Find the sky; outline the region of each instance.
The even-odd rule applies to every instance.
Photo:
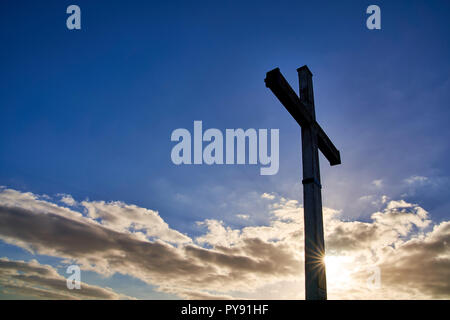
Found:
[[[450,83],[448,1],[244,1],[154,2],[146,1],[0,1],[0,251],[0,299],[22,298],[73,299],[304,298],[301,139],[299,126],[263,82],[266,72],[278,67],[296,92],[298,87],[297,68],[306,64],[312,70],[317,120],[341,153],[342,165],[330,167],[324,156],[320,156],[327,256],[328,296],[333,299],[448,299],[450,295],[450,226],[449,103]],[[277,175],[261,176],[259,165],[175,165],[171,159],[171,133],[179,127],[192,131],[195,120],[202,121],[204,129],[279,129],[280,164]],[[82,290],[68,290],[65,285],[66,268],[73,263],[82,266]],[[81,30],[66,29],[67,7],[76,3],[81,9]],[[381,30],[368,30],[366,9],[371,3],[381,7]],[[366,282],[377,269],[381,275],[381,286],[375,288]]]

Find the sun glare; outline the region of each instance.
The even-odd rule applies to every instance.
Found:
[[[325,255],[325,263],[327,278],[327,284],[339,285],[340,287],[344,286],[348,286],[352,280],[351,278],[352,264],[352,258],[348,256]]]

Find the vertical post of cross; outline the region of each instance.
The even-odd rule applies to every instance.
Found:
[[[326,277],[324,260],[325,256],[324,233],[322,210],[321,187],[318,150],[322,152],[332,166],[341,164],[341,157],[339,151],[315,119],[315,109],[312,79],[312,74],[306,65],[297,69],[300,83],[300,98],[295,92],[277,68],[267,72],[265,80],[266,85],[274,94],[300,126],[302,134],[303,191],[305,243],[305,296],[307,300],[323,300],[327,299]]]
[[[318,139],[315,126],[312,123],[301,127],[302,136],[303,192],[305,237],[305,295],[307,300],[326,300],[327,298],[325,265],[324,261],[325,253],[323,223],[320,174],[318,147]],[[300,99],[310,113],[314,121],[315,119],[315,111],[312,80],[312,74],[306,65],[297,69],[299,79],[300,95]]]

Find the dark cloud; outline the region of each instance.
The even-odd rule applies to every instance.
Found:
[[[171,240],[182,234],[171,229],[153,213],[151,219],[155,220],[167,240],[158,239],[151,241],[140,233],[123,227],[129,224],[130,210],[141,219],[149,231],[153,227],[141,216],[149,210],[123,204],[98,202],[94,203],[83,202],[85,207],[100,206],[103,211],[110,209],[115,211],[113,215],[103,212],[102,216],[109,217],[106,225],[80,213],[37,198],[33,195],[9,190],[6,195],[0,192],[0,238],[7,242],[38,253],[67,259],[81,265],[83,269],[94,271],[108,276],[117,273],[127,274],[157,286],[158,290],[178,295],[183,298],[206,298],[247,297],[264,298],[267,291],[281,286],[284,292],[282,296],[300,298],[298,294],[303,267],[303,234],[302,207],[298,202],[282,198],[270,206],[271,221],[269,225],[231,229],[215,219],[202,222],[208,229],[206,233],[194,240],[185,241],[174,244]],[[372,215],[372,221],[364,222],[357,221],[345,222],[338,219],[333,210],[325,209],[327,253],[338,257],[326,267],[329,274],[329,297],[355,298],[445,298],[450,296],[449,285],[449,222],[441,223],[428,233],[424,230],[429,224],[427,212],[418,206],[401,201],[389,201],[384,210]],[[50,291],[60,298],[67,296],[64,280],[51,269],[37,264],[0,260],[0,269],[3,276],[4,288],[18,292],[26,290],[34,296],[44,297]],[[376,292],[366,287],[367,273],[360,271],[378,265],[382,274],[382,289]],[[118,298],[113,292],[86,285],[85,296],[75,298],[95,297],[101,299]],[[129,218],[118,219],[119,226],[114,225],[115,217],[119,217],[121,208]],[[340,279],[346,279],[342,287]],[[22,270],[19,274],[13,270]]]
[[[66,278],[58,274],[57,271],[50,266],[40,264],[34,260],[29,262],[21,261],[14,261],[4,258],[0,258],[0,285],[3,292],[12,293],[19,296],[49,299],[99,299],[106,300],[131,298],[124,295],[117,294],[113,290],[91,285],[85,283],[81,283],[81,289],[68,290],[66,282]]]
[[[0,206],[0,235],[7,241],[18,244],[23,243],[36,252],[71,259],[85,265],[93,265],[96,272],[118,272],[131,275],[153,284],[181,283],[200,288],[206,285],[221,288],[234,286],[229,280],[239,281],[243,282],[260,274],[275,277],[283,274],[287,276],[297,273],[301,269],[300,262],[293,259],[286,246],[273,244],[256,239],[247,239],[239,250],[240,254],[226,254],[192,245],[178,248],[161,241],[151,242],[138,239],[131,234],[117,232],[90,221],[82,222],[51,213],[38,214],[26,209]]]
[[[432,298],[439,299],[448,299],[450,296],[450,222],[445,222],[434,229],[430,235],[425,241],[419,238],[408,241],[386,257],[386,258],[380,265],[383,277],[383,281],[391,287],[395,286],[397,290],[407,292],[410,290],[415,290]]]
[[[26,243],[32,249],[37,252],[73,259],[88,259],[106,267],[127,270],[128,267],[158,274],[169,278],[177,275],[180,276],[210,271],[209,269],[183,257],[176,248],[165,243],[144,241],[135,238],[130,234],[117,232],[89,221],[85,223],[51,213],[41,214],[36,214],[26,209],[0,206],[0,233],[4,238]]]

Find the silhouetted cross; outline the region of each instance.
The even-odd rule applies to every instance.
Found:
[[[315,111],[312,80],[312,74],[306,65],[297,69],[299,79],[300,99],[285,79],[278,68],[267,73],[265,81],[266,85],[275,95],[301,127],[302,139],[303,189],[304,201],[305,256],[305,296],[307,300],[323,300],[327,299],[325,264],[324,262],[325,252],[322,209],[320,174],[318,150],[322,152],[332,166],[341,164],[340,153],[317,122],[315,118]]]

